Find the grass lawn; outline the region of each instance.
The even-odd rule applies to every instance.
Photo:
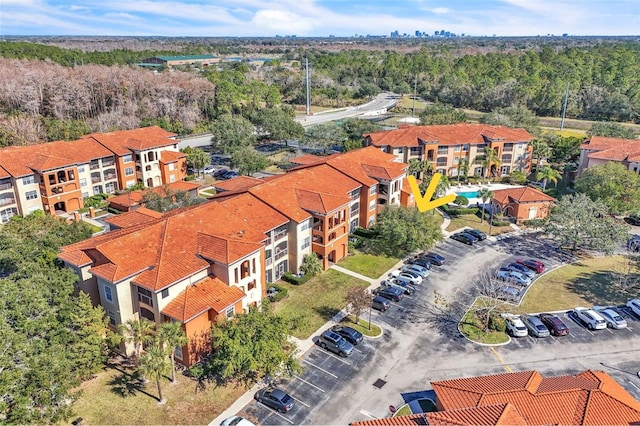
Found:
[[[341,322],[343,326],[348,326],[360,332],[365,336],[374,337],[380,336],[382,332],[381,328],[373,323],[370,324],[371,329],[369,329],[368,312],[361,315],[357,324],[355,322],[355,316],[349,315],[343,318]]]
[[[163,396],[168,400],[165,405],[158,405],[156,384],[154,380],[141,387],[132,378],[130,369],[108,367],[94,378],[83,383],[80,388],[83,394],[74,405],[74,417],[82,417],[84,424],[104,424],[119,425],[142,424],[208,424],[247,390],[244,386],[217,387],[213,384],[208,384],[205,389],[197,389],[197,382],[180,375],[178,384],[172,385],[169,380],[163,378],[162,383]]]
[[[200,190],[199,193],[201,196],[205,196],[206,197],[215,195],[216,191],[212,188],[213,189]]]
[[[370,278],[377,279],[397,263],[400,259],[383,256],[377,256],[368,254],[358,253],[349,256],[340,261],[338,265],[342,267]]]
[[[454,217],[451,217],[451,222],[446,230],[450,232],[462,228],[466,226],[478,229],[488,235],[489,235],[489,224],[485,220],[482,224],[479,217],[472,214],[462,215]],[[495,235],[514,231],[510,226],[492,226],[492,235]]]
[[[503,332],[493,330],[483,331],[484,326],[481,321],[477,316],[473,309],[471,309],[466,312],[460,323],[460,330],[464,336],[475,342],[487,344],[497,344],[506,342],[510,339],[507,334]],[[482,306],[483,300],[480,298],[475,301],[476,306]]]
[[[403,95],[403,96],[399,104],[401,108],[409,109],[413,109],[414,107],[414,102],[415,104],[415,111],[417,112],[423,112],[427,104],[423,102],[416,99],[415,102],[412,98],[411,100],[411,95]]]
[[[392,417],[407,416],[413,414],[408,404],[406,404],[404,405],[394,413]]]
[[[522,304],[516,309],[516,313],[531,313],[549,311],[569,310],[577,306],[612,305],[625,303],[630,297],[611,290],[612,277],[610,272],[618,270],[624,263],[624,258],[620,256],[607,257],[582,260],[578,263],[563,266],[546,274],[534,282],[533,286],[528,291]]]
[[[280,280],[277,285],[284,287],[288,290],[288,297],[274,304],[274,311],[278,314],[296,318],[297,328],[292,334],[297,338],[306,339],[345,307],[345,297],[350,289],[356,287],[365,288],[369,286],[367,282],[334,270],[328,270],[299,286],[294,285]]]

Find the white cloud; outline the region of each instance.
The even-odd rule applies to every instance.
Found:
[[[431,12],[435,14],[446,14],[451,12],[451,10],[445,7],[437,7],[431,10]]]
[[[297,14],[282,10],[274,10],[269,9],[257,11],[250,23],[260,29],[266,30],[264,34],[271,32],[290,34],[302,33],[307,34],[312,33],[313,23],[310,19]]]
[[[113,19],[111,18],[121,19],[136,20],[140,20],[140,18],[139,17],[128,13],[114,12],[108,12],[110,13],[105,13],[103,16],[106,18]]]

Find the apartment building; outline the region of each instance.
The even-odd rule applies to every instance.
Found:
[[[83,199],[95,194],[110,193],[132,186],[139,182],[151,187],[182,180],[186,174],[186,156],[178,151],[176,135],[155,127],[87,135],[77,141],[59,141],[37,145],[7,147],[0,149],[0,223],[4,223],[14,215],[25,215],[37,210],[43,210],[50,215],[76,211],[84,206]]]
[[[585,141],[580,147],[580,156],[578,170],[578,176],[586,169],[593,166],[604,164],[608,162],[616,162],[624,165],[627,169],[636,173],[640,173],[640,140],[636,139],[629,139],[613,138],[598,136],[593,136]]]
[[[399,162],[408,163],[413,159],[430,162],[434,171],[450,177],[456,177],[461,173],[459,165],[462,158],[468,161],[467,176],[504,176],[515,170],[530,172],[532,148],[529,144],[534,137],[525,130],[481,124],[459,123],[450,125],[416,126],[408,126],[393,130],[376,132],[365,134],[364,146],[374,146],[384,152],[394,155]],[[486,171],[482,163],[486,156],[485,147],[494,150],[500,160],[500,165],[494,164]]]

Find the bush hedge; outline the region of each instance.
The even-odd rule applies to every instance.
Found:
[[[442,205],[444,206],[440,207],[443,211],[449,215],[454,217],[457,216],[469,214],[478,214],[479,209],[477,207],[467,208],[454,208],[450,207],[447,205]]]
[[[498,314],[494,314],[490,316],[489,320],[489,324],[488,326],[490,330],[492,330],[500,332],[506,332],[506,323],[504,319],[500,316]]]
[[[279,301],[287,297],[288,293],[288,290],[284,287],[280,286],[276,284],[272,284],[268,286],[268,288],[272,287],[275,288],[278,292],[274,297],[272,301],[275,302]]]
[[[303,284],[308,281],[311,277],[311,275],[305,275],[299,276],[295,275],[290,272],[285,272],[285,273],[282,277],[283,280],[290,283],[294,285],[299,285]]]
[[[379,234],[375,230],[358,227],[353,233],[354,235],[365,238],[373,238]]]

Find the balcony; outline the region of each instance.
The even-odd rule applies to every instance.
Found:
[[[90,166],[89,165],[90,170],[95,170],[100,168],[100,166],[98,162],[96,161],[91,161]]]
[[[103,167],[107,167],[112,166],[115,164],[115,160],[112,158],[108,159],[103,159],[102,162]]]
[[[282,230],[275,233],[274,237],[274,241],[277,241],[281,239],[286,237],[287,236],[287,232],[286,230]]]
[[[268,266],[272,265],[273,261],[273,259],[271,258],[266,258],[265,261],[265,265]]]
[[[9,183],[1,183],[0,186],[0,191],[3,191],[12,189],[13,187],[11,183],[12,182],[7,182]]]
[[[273,242],[271,237],[269,236],[266,241],[265,244],[267,246],[271,245],[272,243]]]
[[[115,173],[111,173],[109,174],[105,174],[104,176],[104,180],[111,180],[116,179],[116,175],[117,176]]]
[[[16,203],[16,201],[15,197],[3,197],[5,198],[0,198],[0,206],[4,206],[14,204]]]
[[[275,261],[277,261],[288,255],[287,254],[288,250],[286,249],[278,252],[276,252],[275,257]]]
[[[151,307],[153,307],[153,299],[143,294],[139,293],[138,294],[138,301],[147,305]]]
[[[322,224],[321,222],[318,224],[313,226],[315,227],[311,228],[315,231],[319,232],[323,232],[323,228],[324,229]]]
[[[313,235],[312,240],[313,243],[319,244],[323,244],[323,236]]]

